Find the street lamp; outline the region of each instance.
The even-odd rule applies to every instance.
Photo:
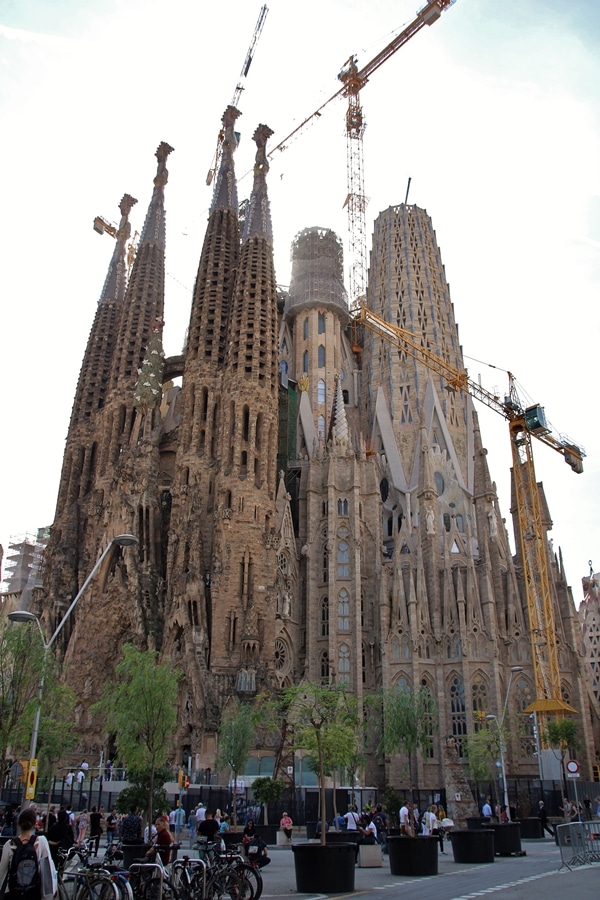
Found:
[[[495,722],[498,730],[500,753],[501,770],[502,774],[504,797],[504,801],[508,822],[511,822],[511,817],[508,793],[508,788],[506,775],[505,756],[506,751],[503,728],[508,705],[509,695],[511,685],[514,675],[524,670],[522,666],[513,666],[510,670],[510,674],[506,692],[505,700],[500,720],[496,715],[490,714],[486,715],[486,720]]]
[[[26,610],[18,610],[8,613],[8,620],[19,623],[36,623],[41,635],[44,646],[44,660],[38,692],[38,702],[33,727],[29,754],[30,762],[36,759],[37,745],[45,676],[45,662],[47,653],[55,641],[88,585],[115,544],[122,547],[132,546],[138,543],[138,538],[131,534],[122,534],[113,537],[100,556],[50,638],[46,643],[38,616]]]

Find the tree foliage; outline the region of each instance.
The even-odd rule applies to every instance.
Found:
[[[154,794],[154,775],[157,769],[165,764],[172,750],[173,733],[176,725],[178,680],[181,674],[167,663],[161,664],[155,651],[141,651],[131,644],[124,644],[123,659],[115,669],[115,682],[106,684],[102,699],[91,710],[104,716],[107,730],[115,735],[120,757],[129,769],[149,769],[149,799]],[[149,819],[152,812],[149,800],[147,808]]]
[[[268,777],[259,777],[254,779],[252,786],[253,795],[257,802],[264,805],[264,824],[268,824],[268,803],[274,803],[279,801],[285,790],[285,784],[280,780]]]
[[[118,813],[128,813],[131,807],[135,806],[140,809],[147,809],[151,808],[153,812],[166,811],[169,807],[167,794],[163,785],[172,778],[172,771],[169,766],[155,768],[154,773],[152,796],[150,796],[150,790],[151,772],[149,768],[135,768],[127,770],[129,786],[119,793],[116,803]]]
[[[477,788],[477,794],[479,795],[479,784],[487,779],[495,780],[494,763],[500,756],[500,736],[498,728],[491,729],[486,725],[482,725],[479,729],[466,737],[466,748],[468,767]]]
[[[14,757],[24,758],[28,756],[35,716],[40,700],[40,685],[43,678],[42,703],[37,746],[38,776],[40,780],[48,776],[53,764],[67,750],[74,739],[67,724],[72,718],[75,696],[71,690],[60,682],[60,673],[56,659],[50,652],[46,652],[41,633],[36,624],[13,623],[5,619],[0,625],[0,748],[2,771],[4,771],[8,752]]]
[[[376,701],[381,704],[382,718],[378,753],[390,755],[403,751],[407,754],[409,774],[409,780],[412,786],[412,756],[419,751],[425,757],[431,749],[433,734],[438,728],[438,709],[429,690],[421,685],[415,690],[406,686],[382,689]]]
[[[325,778],[334,771],[348,767],[359,748],[360,736],[358,709],[356,699],[345,692],[345,685],[327,685],[305,682],[299,685],[283,689],[282,696],[290,712],[290,719],[294,724],[295,745],[308,751],[315,761],[320,793],[321,831],[321,842],[325,844],[326,832]]]
[[[561,755],[566,754],[567,750],[576,751],[579,747],[578,726],[576,720],[566,717],[565,718],[548,721],[546,729],[546,741],[550,746],[561,750]]]
[[[235,799],[235,795],[237,788],[237,780],[239,773],[243,772],[252,744],[254,735],[254,727],[252,711],[249,706],[236,700],[228,705],[224,713],[218,733],[218,747],[216,761],[217,767],[221,770],[229,770],[234,793],[233,812],[233,827],[237,827],[237,815]]]

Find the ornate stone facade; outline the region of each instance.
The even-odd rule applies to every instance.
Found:
[[[85,593],[63,637],[67,676],[79,692],[76,726],[86,756],[109,741],[90,712],[126,641],[157,649],[184,673],[173,761],[213,769],[219,716],[231,695],[252,699],[260,690],[309,679],[346,682],[359,699],[381,684],[425,686],[439,705],[440,723],[429,758],[413,767],[419,786],[441,787],[445,782],[444,742],[451,737],[460,761],[465,736],[504,705],[510,667],[521,666],[507,704],[514,723],[509,772],[536,775],[531,723],[522,711],[533,698],[531,648],[519,557],[513,558],[471,398],[446,392],[440,379],[384,340],[352,331],[343,281],[341,241],[327,228],[307,228],[294,240],[289,294],[278,293],[273,263],[272,230],[266,184],[268,127],[259,125],[253,191],[240,236],[234,168],[236,109],[224,113],[224,149],[197,275],[184,355],[162,361],[159,338],[163,314],[166,160],[172,148],[161,143],[151,203],[127,290],[122,277],[131,198],[124,198],[115,252],[84,360],[69,429],[55,522],[47,555],[45,615],[52,630],[109,538],[120,532],[135,532],[140,546],[118,552]],[[455,366],[463,366],[457,327],[433,227],[425,211],[404,204],[381,213],[375,224],[367,300],[372,309],[409,330]],[[549,546],[565,692],[576,709],[587,708],[579,670],[580,650],[572,597]],[[368,759],[368,781],[405,784],[405,759]],[[163,396],[152,385],[162,370]]]

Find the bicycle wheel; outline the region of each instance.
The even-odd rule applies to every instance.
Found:
[[[241,878],[243,882],[247,882],[250,889],[250,900],[259,900],[262,893],[263,885],[262,875],[260,869],[252,866],[246,863],[238,863],[235,867],[236,874]]]
[[[249,900],[248,882],[245,886],[241,880],[231,868],[225,868],[214,873],[210,878],[207,885],[206,892],[207,900]]]
[[[75,900],[121,900],[119,890],[117,886],[107,874],[95,873],[93,875],[82,878],[75,895]]]

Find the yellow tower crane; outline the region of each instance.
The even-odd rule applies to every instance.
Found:
[[[430,0],[418,12],[414,20],[400,31],[379,53],[359,70],[354,54],[347,60],[338,76],[343,86],[305,119],[288,135],[267,154],[270,159],[279,151],[286,149],[292,139],[320,117],[325,107],[338,97],[346,97],[348,101],[346,116],[347,159],[347,196],[344,204],[347,208],[348,216],[349,251],[349,285],[352,311],[357,312],[365,298],[367,271],[366,196],[364,190],[364,164],[363,137],[366,125],[360,99],[360,91],[366,84],[373,73],[426,25],[432,25],[455,0]]]
[[[363,305],[355,321],[407,353],[443,378],[448,391],[464,391],[482,402],[508,420],[512,454],[514,483],[531,641],[535,684],[535,701],[523,711],[536,714],[543,730],[548,717],[577,712],[562,699],[556,635],[550,582],[548,556],[532,450],[532,436],[559,453],[575,473],[582,473],[585,453],[583,448],[565,436],[555,433],[546,420],[543,407],[535,405],[524,408],[516,390],[514,375],[509,372],[509,393],[503,398],[489,391],[470,378],[466,370],[459,370],[427,348],[422,346],[414,334],[387,321]]]

